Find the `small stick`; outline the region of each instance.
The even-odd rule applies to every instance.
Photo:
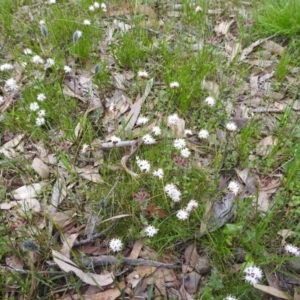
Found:
[[[253,109],[252,112],[257,113],[281,113],[284,111],[280,109],[264,108],[256,108],[258,109]]]

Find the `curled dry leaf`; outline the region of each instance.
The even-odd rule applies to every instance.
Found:
[[[77,238],[80,233],[78,232],[73,234],[72,234],[63,239],[65,240],[64,241],[61,250],[61,254],[65,255],[68,258],[70,258],[70,252]]]
[[[118,288],[108,289],[102,292],[97,293],[92,295],[86,295],[84,298],[84,299],[89,300],[114,300],[120,296],[121,294],[121,290],[125,288],[125,284],[124,282],[120,282],[119,284],[118,282]]]
[[[10,267],[14,269],[23,269],[24,265],[22,260],[16,256],[14,254],[13,256],[7,257],[5,260],[6,264]]]
[[[91,285],[104,286],[106,286],[113,283],[114,279],[113,273],[109,273],[104,275],[92,273],[86,273],[79,269],[75,263],[65,256],[59,252],[54,250],[52,250],[52,255],[55,262],[62,270],[68,273],[69,272],[73,272],[84,282]]]
[[[254,286],[255,288],[268,294],[279,298],[282,299],[292,299],[289,295],[276,288],[264,285],[259,284],[255,284]]]
[[[34,198],[39,195],[42,191],[44,184],[43,182],[39,182],[41,183],[37,183],[30,185],[25,185],[15,190],[14,189],[13,195],[14,199],[19,200],[30,199]]]
[[[31,166],[37,173],[41,178],[45,179],[49,177],[49,167],[40,159],[36,157],[33,161]]]

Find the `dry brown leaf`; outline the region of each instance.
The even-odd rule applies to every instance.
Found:
[[[70,252],[77,238],[80,233],[78,232],[73,234],[72,234],[68,236],[66,237],[68,238],[64,238],[64,241],[60,252],[62,252],[60,253],[68,258],[70,258]]]
[[[162,299],[167,299],[167,294],[163,270],[161,268],[157,268],[154,273],[147,277],[146,280],[147,284],[150,285],[154,284],[155,286],[155,293],[156,295],[160,295],[159,299],[164,298]]]
[[[130,284],[133,289],[136,287],[141,280],[142,278],[135,269],[133,272],[131,272],[128,276],[127,274],[126,281],[129,285]]]
[[[121,290],[125,288],[125,284],[124,282],[120,282],[119,284],[118,282],[118,288],[108,289],[102,292],[97,293],[93,295],[85,295],[85,300],[114,300],[120,296],[121,294]]]
[[[113,283],[114,279],[113,273],[109,273],[104,275],[92,273],[86,273],[79,269],[75,263],[65,256],[60,253],[60,252],[53,250],[52,251],[52,255],[54,260],[61,269],[66,272],[73,272],[84,282],[91,285],[96,285],[102,287],[102,286],[106,286]]]
[[[287,238],[296,234],[296,232],[286,229],[283,229],[279,231],[276,233],[284,238],[282,239],[285,240]]]
[[[198,255],[195,242],[194,243],[190,245],[185,249],[184,256],[185,260],[185,264],[187,264],[194,268],[196,267],[198,260],[199,255]]]
[[[38,174],[41,178],[45,179],[49,177],[49,167],[40,159],[36,157],[33,161],[31,166]]]
[[[137,266],[135,269],[139,276],[143,278],[144,277],[150,276],[156,271],[157,267],[147,266]]]
[[[24,134],[20,134],[8,142],[3,145],[0,149],[0,153],[1,153],[7,157],[7,158],[12,159],[18,156],[18,153],[15,151],[19,149],[20,150],[19,151],[23,152],[22,149],[21,141],[25,135]],[[16,149],[16,150],[14,149],[15,147]],[[19,145],[19,148],[18,147]]]
[[[271,153],[272,150],[274,146],[278,143],[278,139],[271,136],[267,136],[267,137],[261,140],[256,146],[256,154],[260,156],[265,156]]]
[[[23,261],[18,257],[14,255],[12,255],[14,256],[6,257],[5,261],[8,266],[14,269],[23,269],[24,265]]]
[[[67,188],[65,183],[64,180],[63,180],[59,178],[55,183],[52,190],[51,200],[51,204],[49,208],[49,212],[51,215],[55,213],[60,203],[63,201],[67,194]]]
[[[129,256],[129,258],[136,259],[137,259],[141,250],[143,246],[143,241],[144,240],[140,239],[136,241],[131,252]]]
[[[300,300],[300,292],[299,289],[298,291],[296,287],[294,291],[294,295],[293,299],[296,300]]]
[[[189,294],[194,294],[197,292],[199,281],[200,283],[201,276],[196,272],[194,271],[188,274],[184,277],[184,286],[186,290]]]
[[[223,21],[215,26],[214,31],[216,32],[217,36],[224,35],[226,35],[228,32],[231,26],[235,21],[236,20],[232,20],[228,21]]]
[[[96,183],[104,183],[100,174],[99,173],[98,168],[95,168],[91,166],[86,166],[88,167],[80,168],[76,168],[76,170],[79,176],[83,178],[93,182]]]
[[[41,182],[40,183],[36,183],[31,185],[25,185],[13,191],[13,195],[14,199],[19,200],[23,200],[35,198],[37,196],[42,192],[42,189],[45,184],[46,183]]]
[[[212,81],[203,80],[201,85],[203,89],[209,91],[212,95],[213,96],[216,98],[220,97],[219,96],[220,91],[219,90],[219,85],[216,83]]]
[[[162,209],[158,207],[157,207],[155,203],[150,203],[143,211],[143,213],[145,216],[154,217],[156,216],[160,218],[164,218],[167,217],[167,213]]]
[[[266,293],[282,299],[292,299],[289,295],[273,287],[268,286],[259,284],[255,284],[254,287],[257,289]]]
[[[258,210],[261,211],[267,212],[269,207],[269,194],[263,191],[259,191],[258,198],[254,200],[253,205],[258,206]]]
[[[272,53],[274,53],[280,56],[282,56],[282,55],[284,52],[286,48],[270,40],[266,41],[262,44],[262,46],[263,48],[268,50]]]

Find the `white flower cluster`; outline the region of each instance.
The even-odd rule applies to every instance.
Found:
[[[236,195],[237,195],[240,189],[240,185],[235,181],[231,181],[228,186],[228,189],[233,193]]]
[[[237,129],[237,125],[233,122],[228,122],[226,125],[226,129],[229,131],[236,131]]]
[[[176,214],[177,218],[180,220],[185,220],[189,218],[190,213],[196,209],[197,209],[198,205],[199,205],[197,201],[195,200],[190,200],[188,204],[185,209],[180,209]]]
[[[159,136],[161,133],[161,128],[159,126],[155,126],[152,128],[152,132],[155,136]]]
[[[112,136],[111,137],[111,142],[116,143],[117,143],[121,142],[121,138],[118,137],[114,135]]]
[[[178,86],[180,86],[178,82],[175,81],[170,83],[170,88],[172,89],[176,89],[180,87]]]
[[[72,68],[66,65],[65,67],[64,65],[64,71],[66,74],[71,73],[72,69]]]
[[[11,78],[7,80],[6,80],[5,84],[5,88],[6,90],[11,92],[17,90],[18,88],[18,86],[15,80],[16,79]]]
[[[152,175],[153,173],[153,177],[154,176],[158,177],[159,179],[163,179],[164,175],[164,172],[162,168],[158,168],[157,170],[153,171]]]
[[[223,299],[226,300],[239,300],[237,298],[230,295],[225,298]]]
[[[151,167],[149,162],[146,160],[142,160],[137,156],[136,158],[137,164],[141,172],[142,171],[148,172],[150,171],[150,167]]]
[[[181,193],[173,183],[169,183],[171,184],[167,184],[164,188],[164,190],[169,197],[175,202],[179,202],[181,199]]]
[[[95,11],[95,10],[100,8],[100,4],[98,2],[94,2],[94,4],[90,6],[89,5],[89,10],[91,11]],[[101,3],[101,8],[103,12],[107,12],[107,7],[105,3]]]
[[[41,126],[45,124],[45,118],[46,112],[44,109],[40,109],[38,102],[33,102],[29,104],[29,109],[34,112],[37,111],[37,115],[36,122],[35,121],[36,126]],[[46,100],[46,96],[42,93],[41,93],[37,95],[37,101],[42,102],[45,100]]]
[[[156,140],[150,135],[152,134],[147,134],[143,136],[142,139],[144,143],[145,144],[149,145],[157,143],[156,142]]]
[[[110,249],[114,252],[118,252],[122,250],[123,244],[121,240],[117,238],[115,238],[111,240],[109,244]]]
[[[87,19],[86,18],[83,22],[84,25],[86,26],[90,26],[91,25],[91,21]]]
[[[144,230],[144,231],[148,237],[152,237],[158,233],[158,229],[153,226],[154,225],[151,225],[147,226]]]
[[[8,63],[4,63],[6,64],[2,64],[0,67],[0,71],[6,71],[14,69],[13,65]]]
[[[246,268],[245,268],[244,272],[246,275],[244,276],[244,280],[252,285],[254,285],[256,284],[262,279],[263,275],[262,270],[258,267],[254,266],[250,266]]]
[[[300,256],[300,249],[297,247],[291,244],[286,244],[284,248],[286,252],[287,252],[297,257]]]
[[[140,70],[138,73],[138,77],[141,79],[145,79],[148,78],[149,75],[147,74],[149,73],[144,70]]]
[[[149,118],[142,116],[140,116],[137,120],[137,125],[145,125],[147,122],[148,124]]]
[[[207,105],[211,107],[215,106],[216,102],[216,100],[212,97],[208,96],[210,97],[207,97],[204,101]]]
[[[200,139],[208,139],[209,135],[209,132],[207,130],[203,129],[199,131],[198,136]]]
[[[175,113],[169,116],[168,117],[168,124],[171,125],[176,125],[179,119],[178,115]]]

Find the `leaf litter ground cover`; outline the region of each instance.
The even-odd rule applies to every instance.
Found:
[[[299,229],[298,220],[300,211],[299,180],[299,96],[297,88],[299,81],[296,40],[285,34],[293,24],[286,25],[279,35],[265,26],[269,21],[264,13],[265,5],[249,2],[220,3],[200,1],[97,2],[87,1],[3,1],[1,8],[0,70],[1,96],[0,100],[1,120],[1,190],[1,272],[3,279],[0,291],[3,299],[153,299],[299,299]]]

